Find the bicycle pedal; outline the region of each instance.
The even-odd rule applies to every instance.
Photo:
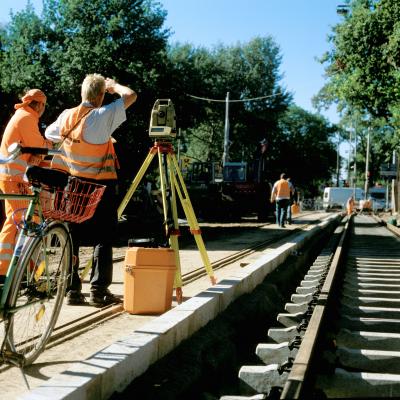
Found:
[[[25,363],[26,360],[24,355],[18,353],[12,352],[8,350],[4,350],[1,356],[4,362],[20,368],[24,367]]]

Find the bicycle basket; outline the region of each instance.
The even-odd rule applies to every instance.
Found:
[[[89,182],[70,176],[67,186],[64,188],[55,188],[51,191],[43,190],[40,195],[40,199],[43,215],[47,218],[69,222],[80,223],[92,217],[95,211],[97,206],[100,201],[106,187],[102,185]]]

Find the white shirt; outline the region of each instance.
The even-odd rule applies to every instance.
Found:
[[[107,143],[113,133],[126,119],[126,115],[123,98],[120,98],[109,104],[92,110],[87,116],[83,130],[83,137],[86,142],[93,144],[102,144]],[[60,131],[60,127],[63,123],[67,113],[68,109],[65,109],[53,123],[46,128],[45,133],[46,138],[55,143],[61,142]],[[87,101],[81,104],[87,106],[92,106]]]

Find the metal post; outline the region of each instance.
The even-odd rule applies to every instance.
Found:
[[[338,139],[337,144],[337,158],[336,171],[336,175],[337,187],[341,186],[340,185],[340,181],[339,183],[340,177],[340,163],[339,148],[340,142]]]
[[[366,153],[365,175],[365,179],[364,196],[365,200],[367,199],[368,195],[369,183],[369,179],[368,175],[369,171],[369,163],[370,143],[370,128],[368,128],[367,142]]]
[[[390,180],[386,179],[386,188],[385,205],[385,211],[388,211],[389,207],[389,181]]]
[[[224,167],[229,160],[229,154],[228,156],[229,148],[229,93],[228,91],[226,95],[225,110],[225,122],[224,139],[224,143],[223,158],[222,162]]]
[[[181,142],[181,128],[178,129],[178,133],[177,150],[177,156],[178,164],[181,168],[180,152]]]
[[[354,134],[355,136],[354,141],[355,139],[354,152],[354,188],[356,188],[357,184],[357,163],[356,159],[357,155],[357,135],[356,126],[354,129]]]
[[[350,186],[352,186],[351,183],[350,179],[351,179],[350,163],[352,150],[352,133],[350,129],[349,136],[349,142],[348,159],[348,179],[347,179],[349,187]]]
[[[396,208],[395,195],[395,184],[396,180],[394,179],[392,179],[391,196],[391,204],[392,214],[396,213],[397,212]],[[395,167],[397,172],[396,157],[396,153],[397,152],[393,151],[392,159],[392,163]]]

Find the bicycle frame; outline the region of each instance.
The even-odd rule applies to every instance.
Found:
[[[30,226],[35,215],[35,211],[37,210],[40,223],[44,222],[43,216],[39,199],[39,195],[41,190],[40,188],[32,187],[33,195],[15,194],[0,194],[0,200],[29,200],[29,203],[25,217],[24,227],[19,231],[13,253],[7,273],[5,282],[3,286],[0,301],[0,316],[4,317],[5,305],[8,297],[12,282],[12,278],[16,271],[24,243],[29,236]],[[12,310],[7,310],[7,312],[12,312]]]

